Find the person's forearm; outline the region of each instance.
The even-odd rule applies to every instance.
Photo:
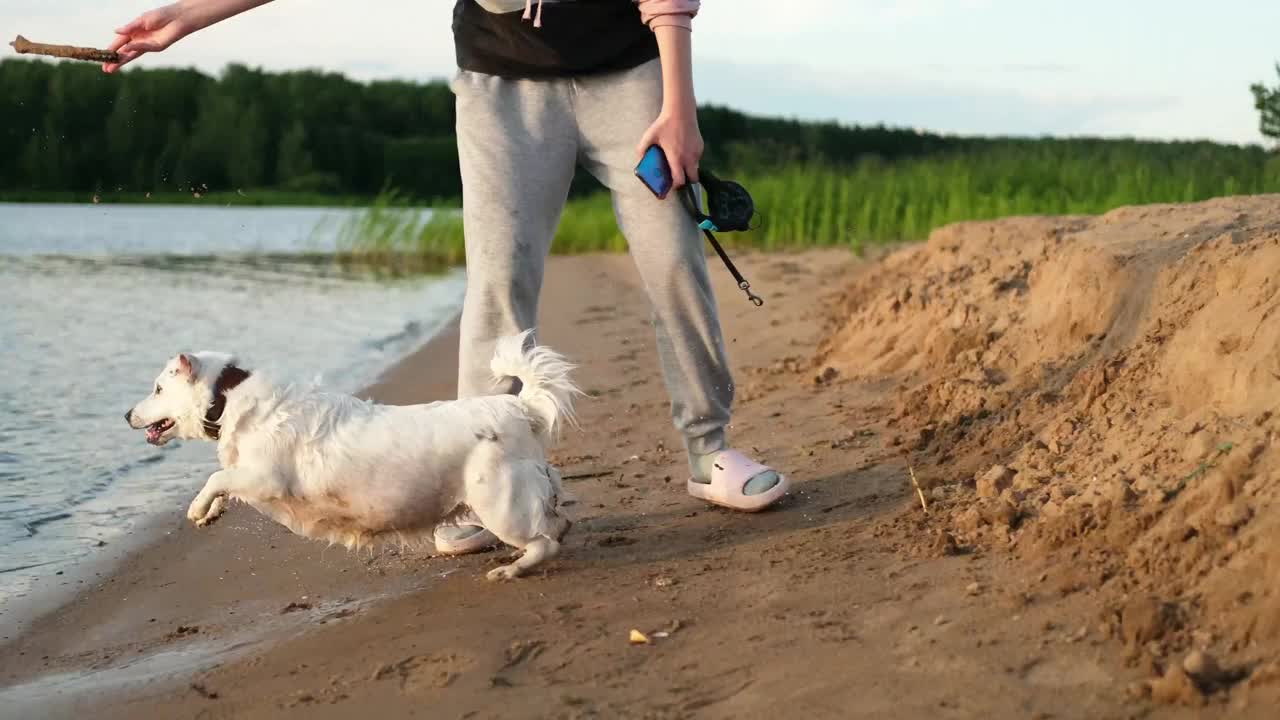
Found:
[[[182,8],[184,18],[192,24],[191,31],[199,30],[246,11],[271,2],[271,0],[179,0],[178,5]]]
[[[658,43],[661,61],[663,82],[663,111],[675,113],[696,112],[696,101],[693,84],[691,48],[691,32],[688,28],[672,25],[654,28],[654,32]]]

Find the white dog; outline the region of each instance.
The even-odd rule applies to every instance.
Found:
[[[200,527],[222,514],[228,498],[241,500],[300,535],[354,548],[385,538],[416,546],[430,537],[435,525],[471,515],[504,542],[525,551],[514,563],[491,570],[489,579],[512,579],[555,555],[571,523],[559,510],[560,475],[546,460],[545,451],[564,422],[575,423],[572,398],[580,392],[567,376],[573,368],[561,355],[530,343],[530,331],[497,342],[491,366],[496,380],[519,380],[520,392],[410,406],[381,405],[308,387],[274,387],[262,375],[239,368],[233,355],[213,352],[183,353],[171,359],[157,379],[152,394],[125,414],[131,428],[146,428],[147,442],[160,446],[174,438],[216,440],[221,470],[213,473],[189,507],[188,518]]]

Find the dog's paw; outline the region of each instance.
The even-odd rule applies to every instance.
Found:
[[[514,579],[520,576],[522,571],[516,564],[510,564],[495,568],[486,574],[486,578],[491,581],[502,581]]]
[[[215,498],[209,509],[205,516],[196,522],[197,527],[204,527],[216,521],[223,513],[226,507],[226,499],[221,496]]]
[[[201,521],[211,508],[211,504],[203,497],[198,495],[190,504],[187,513],[187,519],[197,524]]]
[[[222,496],[216,496],[206,507],[201,497],[196,498],[189,507],[187,517],[198,527],[204,527],[210,524],[224,513],[226,506],[226,499]]]

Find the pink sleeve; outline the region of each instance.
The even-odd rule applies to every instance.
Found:
[[[698,13],[701,4],[699,0],[635,0],[642,16],[642,20],[651,30],[659,27],[672,26],[691,29],[693,17]]]

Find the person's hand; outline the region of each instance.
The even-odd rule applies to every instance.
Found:
[[[643,135],[636,152],[638,161],[649,147],[656,144],[662,148],[670,166],[674,187],[680,187],[687,183],[698,183],[698,167],[704,148],[704,142],[699,130],[695,109],[671,109],[665,106],[658,117]]]
[[[103,72],[112,73],[145,53],[163,51],[196,29],[193,23],[188,20],[183,3],[177,2],[146,12],[127,24],[115,30],[116,37],[108,46],[108,50],[118,51],[120,63],[103,63]]]

